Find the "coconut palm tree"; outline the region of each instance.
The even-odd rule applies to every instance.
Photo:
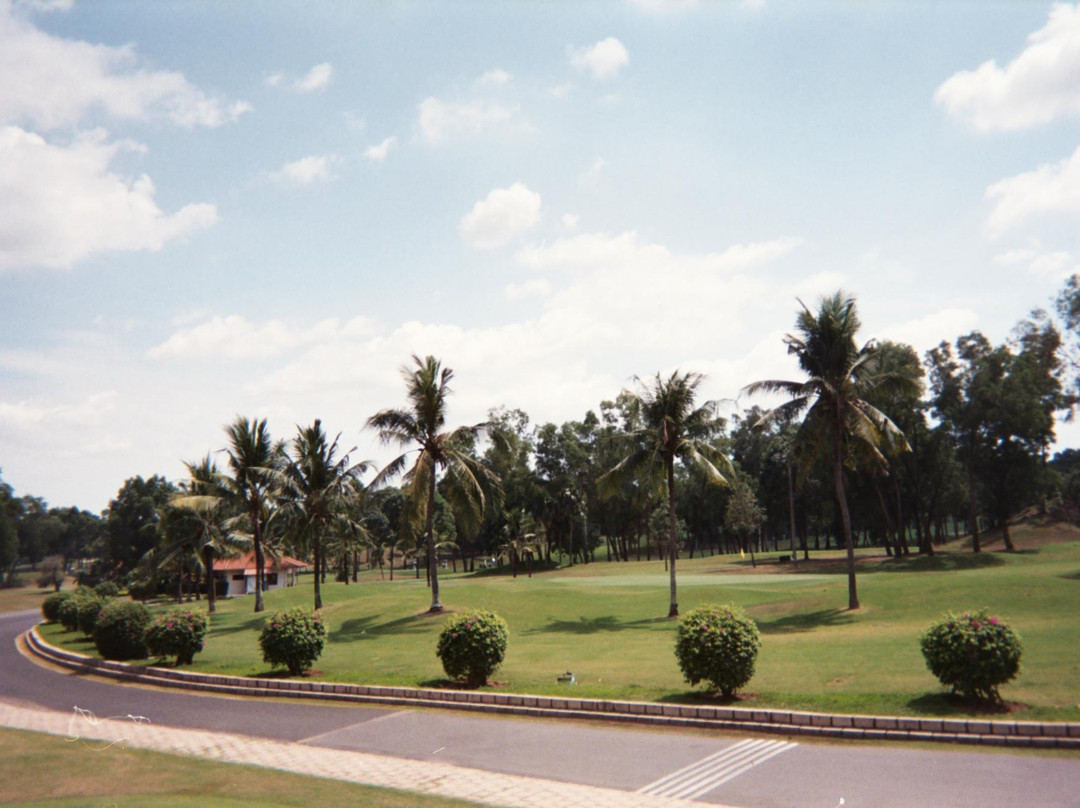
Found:
[[[263,593],[263,577],[265,560],[264,545],[264,533],[282,485],[282,471],[287,461],[283,442],[272,440],[265,420],[251,420],[238,416],[234,422],[225,428],[230,442],[225,449],[229,474],[223,476],[221,480],[229,498],[240,512],[246,516],[251,535],[255,557],[256,572],[255,581],[255,612],[264,612]]]
[[[415,446],[393,460],[377,474],[371,485],[379,486],[402,473],[418,519],[424,523],[432,593],[431,612],[441,612],[443,608],[439,595],[434,531],[433,526],[437,477],[441,471],[445,482],[445,495],[460,524],[478,527],[488,497],[499,492],[498,481],[494,474],[467,450],[484,434],[499,439],[498,433],[487,421],[446,431],[446,405],[454,372],[432,356],[421,359],[413,354],[415,368],[401,367],[409,403],[407,408],[382,410],[366,420],[366,427],[375,430],[383,445]],[[409,464],[411,454],[417,455],[410,469]]]
[[[336,516],[344,513],[347,500],[354,494],[357,478],[369,468],[369,461],[351,464],[348,452],[338,458],[338,444],[340,432],[331,443],[323,430],[320,419],[316,419],[310,427],[297,427],[298,433],[292,443],[292,455],[284,473],[288,503],[296,516],[295,525],[298,535],[309,542],[313,553],[316,573],[314,577],[314,610],[322,609],[320,578],[323,558],[322,538]]]
[[[722,421],[717,414],[717,403],[710,401],[695,409],[694,400],[704,376],[698,373],[674,371],[666,380],[659,373],[647,384],[637,379],[638,391],[626,391],[629,412],[628,431],[614,437],[627,454],[597,481],[603,496],[611,496],[626,479],[635,479],[645,486],[654,486],[662,479],[667,494],[669,583],[670,592],[669,617],[678,617],[676,574],[677,543],[675,503],[675,460],[679,459],[694,472],[702,474],[710,484],[727,485],[726,476],[734,473],[731,462],[712,442],[722,431]]]
[[[794,354],[807,378],[802,381],[770,380],[756,382],[744,388],[749,394],[776,393],[787,395],[790,400],[764,414],[758,424],[763,425],[776,418],[795,418],[805,413],[795,437],[793,454],[803,476],[816,459],[823,458],[831,465],[846,547],[850,610],[858,609],[853,539],[844,472],[845,466],[855,464],[854,444],[861,444],[863,457],[871,457],[882,469],[889,466],[883,450],[894,451],[907,448],[906,439],[890,418],[867,401],[874,392],[917,390],[917,382],[905,373],[883,370],[877,344],[871,341],[858,348],[854,337],[861,324],[857,314],[854,297],[839,291],[822,299],[816,315],[803,304],[796,321],[796,335],[788,334],[783,338],[789,353]]]
[[[211,457],[207,456],[196,463],[185,462],[190,478],[181,484],[182,491],[173,497],[168,504],[172,507],[187,512],[191,521],[192,541],[196,554],[206,573],[208,605],[208,612],[215,612],[216,596],[214,577],[214,558],[231,555],[242,549],[249,549],[249,544],[245,538],[234,533],[231,528],[232,518],[228,509],[229,491],[222,483],[223,478]]]

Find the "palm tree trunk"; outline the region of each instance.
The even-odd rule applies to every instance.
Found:
[[[265,610],[262,587],[263,581],[262,574],[264,562],[264,556],[262,544],[261,527],[258,508],[252,508],[253,541],[256,571],[255,578],[255,603],[254,612],[259,613]]]
[[[857,594],[854,552],[850,514],[847,501],[843,475],[842,450],[841,442],[837,440],[834,452],[834,473],[836,493],[841,513],[841,517],[846,549],[849,598],[848,610],[857,610],[860,606]]]
[[[322,608],[322,604],[320,580],[320,572],[322,556],[321,538],[316,528],[312,533],[312,537],[314,560],[315,573],[314,578],[314,609],[318,610]]]
[[[203,551],[204,563],[207,573],[207,578],[208,586],[207,590],[208,610],[209,613],[214,613],[216,609],[216,583],[214,575],[213,560],[213,550],[210,546],[206,546]]]
[[[676,576],[676,519],[674,489],[675,484],[673,459],[666,460],[667,471],[668,505],[669,551],[670,560],[669,573],[670,604],[668,618],[677,617],[679,613],[677,599]]]
[[[435,468],[433,463],[431,470],[428,495],[428,505],[426,517],[426,527],[429,571],[432,593],[432,601],[429,612],[438,613],[443,611],[443,606],[440,601],[438,579],[435,560],[436,554],[433,527],[433,521],[435,505]]]
[[[792,468],[790,461],[787,465],[790,535],[791,557],[793,568],[798,569],[798,562],[796,540],[795,534],[796,530],[794,491]]]

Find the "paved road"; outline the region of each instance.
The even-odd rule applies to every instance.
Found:
[[[977,752],[946,747],[933,751],[888,747],[813,744],[779,737],[752,739],[741,735],[665,732],[544,721],[482,717],[451,713],[278,701],[249,701],[119,685],[40,667],[19,655],[14,646],[15,637],[39,619],[36,612],[0,616],[0,699],[65,711],[88,709],[100,717],[142,715],[161,725],[229,732],[326,748],[360,751],[422,761],[439,761],[469,768],[755,808],[830,808],[860,806],[871,808],[908,808],[912,806],[1077,808],[1080,804],[1080,757],[1054,758]]]

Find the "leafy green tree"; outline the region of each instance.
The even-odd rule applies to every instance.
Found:
[[[659,373],[647,385],[639,380],[637,392],[626,391],[634,422],[641,425],[617,437],[625,450],[623,458],[600,478],[602,492],[612,492],[627,478],[644,480],[650,483],[661,477],[666,483],[668,517],[669,617],[678,617],[676,561],[678,551],[675,501],[675,462],[677,458],[716,485],[726,485],[727,481],[717,465],[730,474],[734,472],[729,459],[710,442],[722,428],[722,421],[717,417],[715,401],[694,407],[697,389],[705,377],[700,373],[675,371],[666,380]]]
[[[229,441],[225,451],[227,456],[228,474],[222,478],[223,487],[236,509],[245,516],[251,533],[256,564],[255,613],[264,611],[263,592],[264,587],[263,576],[265,562],[264,539],[271,510],[276,507],[282,480],[282,471],[287,461],[283,443],[272,439],[265,420],[251,420],[238,416],[234,422],[225,428]]]
[[[6,583],[14,584],[14,571],[19,559],[19,546],[18,523],[23,511],[23,506],[21,500],[15,497],[12,487],[0,479],[0,572],[6,572]]]
[[[132,569],[138,560],[154,547],[158,539],[158,523],[161,511],[177,492],[176,487],[158,474],[146,479],[139,475],[126,480],[114,499],[109,502],[105,518],[108,545],[107,552],[110,565],[125,574]]]
[[[352,464],[348,452],[339,456],[340,433],[329,442],[319,419],[309,427],[298,427],[298,434],[293,440],[291,457],[285,472],[287,499],[297,515],[297,527],[300,537],[311,545],[316,572],[322,568],[322,537],[334,520],[346,517],[346,502],[355,492],[355,483],[369,465],[368,461]],[[314,575],[314,610],[322,609],[320,574]]]
[[[750,548],[752,565],[756,566],[753,545],[751,538],[758,530],[765,519],[765,512],[747,481],[736,477],[728,503],[724,520],[725,528],[740,538],[742,546]]]
[[[193,552],[204,570],[207,582],[208,612],[216,612],[216,586],[214,570],[214,559],[232,556],[241,550],[249,549],[251,543],[233,530],[235,520],[231,505],[231,489],[210,455],[197,462],[185,462],[190,478],[181,485],[183,490],[170,500],[170,506],[186,513],[187,517],[179,527],[183,528],[171,546],[166,544],[161,555],[162,563],[168,563],[171,555],[188,551]]]
[[[1001,529],[1007,550],[1014,550],[1007,522],[1018,510],[1040,499],[1046,456],[1054,438],[1054,412],[1069,407],[1072,400],[1063,393],[1059,379],[1060,361],[1059,356],[1060,336],[1051,322],[1036,316],[1020,324],[1014,345],[993,346],[986,337],[977,331],[957,339],[955,355],[948,343],[942,343],[928,354],[934,410],[952,436],[968,478],[969,522],[975,553],[981,550],[978,520],[982,502]]]
[[[883,467],[889,466],[882,449],[907,447],[901,431],[888,416],[869,402],[870,396],[891,388],[910,389],[917,382],[903,373],[883,370],[877,345],[872,341],[859,348],[854,338],[861,325],[853,297],[840,291],[822,299],[816,315],[804,305],[796,320],[796,335],[789,334],[783,339],[790,353],[795,355],[807,379],[799,381],[769,380],[755,382],[745,389],[751,394],[767,393],[788,395],[789,400],[767,413],[762,420],[766,422],[775,417],[794,418],[805,413],[796,437],[795,456],[804,474],[818,457],[827,457],[830,461],[847,555],[849,609],[858,609],[853,534],[845,480],[845,466],[856,462],[853,443],[862,443],[865,452]]]
[[[447,497],[460,521],[479,525],[489,495],[498,492],[499,485],[496,476],[467,450],[482,434],[498,435],[487,422],[446,431],[446,410],[453,371],[431,355],[422,359],[413,355],[415,368],[402,367],[409,404],[407,408],[383,410],[368,418],[367,427],[376,430],[379,439],[384,445],[416,446],[393,460],[379,472],[372,484],[376,487],[404,472],[415,514],[424,523],[432,593],[431,612],[440,612],[444,609],[439,596],[434,527],[437,474],[445,472]],[[417,455],[409,469],[410,456],[413,452]]]

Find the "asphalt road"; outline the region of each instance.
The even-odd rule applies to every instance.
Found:
[[[1066,758],[982,752],[966,747],[923,750],[889,746],[807,743],[797,738],[750,738],[740,735],[604,727],[575,723],[481,717],[452,712],[387,709],[274,700],[254,701],[121,685],[42,667],[24,658],[15,647],[15,638],[40,618],[35,611],[0,616],[0,699],[65,711],[90,710],[100,717],[138,715],[162,725],[220,731],[419,760],[435,760],[467,767],[633,791],[640,790],[750,808],[839,808],[907,808],[929,806],[952,808],[1032,808],[1078,808],[1080,804],[1080,754]]]

